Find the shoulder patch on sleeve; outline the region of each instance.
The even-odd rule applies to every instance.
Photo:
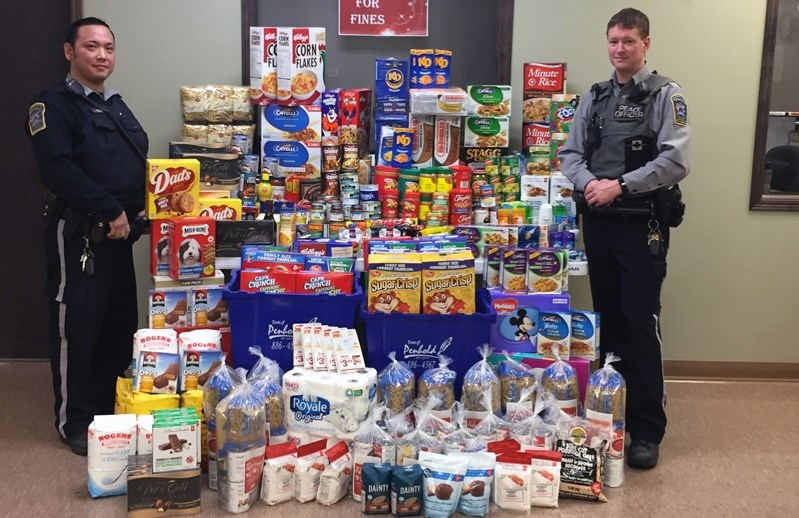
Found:
[[[675,125],[683,126],[687,126],[687,106],[685,100],[683,96],[679,94],[674,94],[670,98],[672,104],[673,114],[673,121]]]
[[[45,107],[44,103],[38,102],[31,105],[29,109],[29,115],[28,122],[30,134],[32,136],[42,130],[46,129],[45,111]]]

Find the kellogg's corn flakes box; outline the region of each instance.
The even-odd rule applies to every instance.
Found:
[[[281,104],[299,105],[298,104],[308,105],[316,103],[325,90],[324,65],[326,48],[325,37],[325,28],[319,27],[279,27],[277,31],[277,85],[278,91],[277,102]]]
[[[186,216],[196,216],[199,211],[199,203],[200,162],[195,159],[147,159],[146,164],[147,186],[145,195],[147,217],[152,220]]]
[[[256,104],[266,104],[277,99],[278,94],[277,65],[277,27],[250,27],[250,100]],[[283,96],[287,97],[291,92],[283,92]]]

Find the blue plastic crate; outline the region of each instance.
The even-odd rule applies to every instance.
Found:
[[[365,306],[361,308],[360,317],[363,321],[366,344],[366,361],[368,366],[375,368],[379,371],[389,363],[388,352],[395,351],[398,360],[405,361],[414,371],[418,379],[424,370],[438,366],[438,354],[441,353],[453,359],[450,368],[457,373],[456,386],[456,397],[460,398],[460,392],[464,374],[470,367],[482,358],[476,348],[489,342],[490,328],[498,316],[491,306],[488,291],[481,288],[476,291],[476,313],[469,315],[438,315],[366,313]]]
[[[239,291],[239,270],[234,270],[230,282],[223,288],[223,297],[228,303],[231,334],[231,351],[234,366],[250,369],[257,358],[248,352],[248,348],[254,345],[259,345],[264,355],[278,362],[282,369],[287,372],[293,368],[292,342],[293,338],[293,324],[298,323],[317,322],[332,326],[354,328],[356,315],[363,298],[363,292],[358,285],[352,295],[320,295],[252,293]]]

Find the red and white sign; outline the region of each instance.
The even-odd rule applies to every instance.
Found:
[[[392,36],[409,37],[428,36],[428,0],[339,0],[339,36]]]

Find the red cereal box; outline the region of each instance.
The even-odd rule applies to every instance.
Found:
[[[359,89],[343,90],[340,95],[339,130],[339,144],[359,144],[359,157],[365,156],[368,152],[370,128],[371,124],[371,89]]]
[[[151,232],[150,237],[151,241],[150,254],[150,269],[151,275],[169,275],[169,256],[168,235],[169,225],[167,220],[153,220],[151,223]]]
[[[548,96],[554,94],[562,94],[566,92],[567,75],[566,72],[566,63],[525,63],[523,70],[523,93],[524,91],[523,99],[527,99],[535,97]]]
[[[215,234],[215,219],[208,217],[193,217],[189,218],[173,218],[168,221],[169,274],[172,279],[189,279],[213,276],[215,272],[215,257],[216,253]]]
[[[305,266],[305,255],[293,253],[252,250],[242,254],[242,269],[254,269],[268,271],[291,272],[296,272],[304,270]]]
[[[348,294],[352,294],[353,276],[351,273],[334,272],[298,272],[296,275],[296,293],[305,294],[325,294],[329,295]]]
[[[271,271],[256,270],[251,269],[247,270],[241,270],[239,276],[240,282],[239,286],[241,291],[253,293],[261,292],[264,293],[295,293],[296,273],[291,272]]]

